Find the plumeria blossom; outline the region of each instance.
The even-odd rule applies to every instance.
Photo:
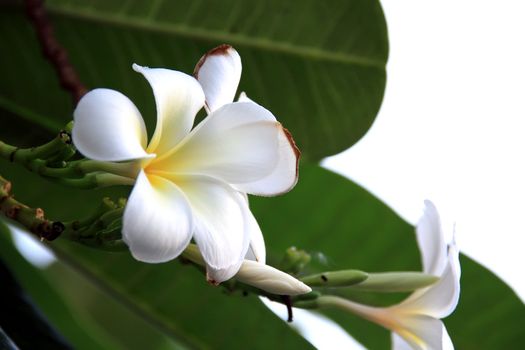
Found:
[[[454,241],[447,245],[441,227],[439,215],[434,205],[429,201],[425,201],[425,211],[416,228],[417,239],[422,258],[423,272],[440,277],[439,281],[430,286],[416,291],[399,304],[384,308],[367,306],[337,297],[323,297],[326,305],[336,306],[349,311],[378,324],[392,331],[392,348],[398,350],[404,349],[435,350],[454,347],[441,319],[452,313],[458,303],[460,288],[459,280],[460,276],[459,254]]]
[[[262,233],[248,206],[246,194],[271,196],[287,192],[296,184],[299,153],[291,136],[268,110],[251,101],[233,101],[240,78],[242,66],[238,53],[230,46],[222,45],[205,54],[196,66],[194,77],[174,70],[142,67],[134,64],[133,69],[143,75],[151,86],[155,98],[157,114],[157,126],[149,143],[144,122],[136,106],[120,92],[108,89],[94,89],[82,98],[74,112],[73,142],[85,157],[104,162],[129,162],[138,169],[133,175],[135,183],[123,215],[123,238],[136,260],[152,263],[166,262],[179,256],[194,238],[206,264],[208,280],[213,283],[220,283],[236,274],[246,256],[265,264],[265,249]],[[196,114],[204,106],[208,114],[202,122],[192,129]]]

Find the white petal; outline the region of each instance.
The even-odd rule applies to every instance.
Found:
[[[290,275],[272,267],[255,261],[245,260],[237,274],[235,276],[236,279],[242,282],[256,287],[271,293],[279,295],[295,295],[304,294],[310,292],[311,288]]]
[[[412,350],[412,348],[409,343],[408,343],[401,337],[394,332],[391,333],[391,337],[392,347],[391,345],[392,350]]]
[[[449,334],[445,326],[443,324],[443,337],[442,335],[443,350],[454,350],[454,346]]]
[[[154,135],[148,147],[148,152],[153,153],[161,154],[168,151],[181,141],[191,130],[197,112],[201,109],[204,104],[204,94],[200,85],[194,78],[181,72],[167,69],[142,67],[134,63],[133,69],[138,72],[144,75],[150,84],[154,94],[156,104],[157,116],[157,123]]]
[[[140,113],[134,104],[124,95],[118,91],[107,89],[95,89],[83,96],[74,111],[74,124],[72,132],[73,141],[76,147],[85,157],[102,161],[121,161],[149,157],[145,150],[147,140],[147,136],[143,120]]]
[[[251,239],[249,247],[247,254],[245,258],[256,261],[265,265],[266,261],[266,252],[264,238],[261,230],[255,218],[251,212],[249,212],[248,219],[248,224],[250,231],[249,236],[250,234]]]
[[[395,350],[412,350],[412,348],[409,343],[408,343],[401,337],[394,332],[391,333],[392,343],[392,349]],[[443,324],[442,333],[442,349],[445,350],[454,350],[454,347],[449,335],[446,329]]]
[[[391,330],[395,332],[405,340],[413,349],[420,350],[443,350],[443,344],[442,338],[443,334],[443,325],[442,321],[431,317],[420,315],[411,315],[409,316],[403,317],[398,320],[399,323]]]
[[[278,161],[276,167],[270,174],[259,180],[252,182],[241,184],[234,184],[235,187],[242,191],[257,195],[266,196],[281,194],[287,192],[294,187],[298,180],[298,169],[300,156],[300,152],[296,145],[290,132],[286,128],[281,127],[278,138],[279,145],[278,154]],[[242,91],[238,100],[240,102],[250,102],[255,103]]]
[[[387,308],[374,307],[361,304],[338,297],[332,296],[322,296],[318,302],[327,306],[335,306],[353,313],[361,317],[384,327],[396,333],[406,341],[410,345],[412,349],[427,350],[437,350],[442,348],[442,335],[443,325],[441,321],[430,316],[408,313],[396,306]]]
[[[202,174],[212,176],[231,184],[240,184],[259,180],[271,173],[277,164],[279,156],[279,135],[281,128],[279,123],[267,120],[272,115],[269,111],[253,103],[239,103],[227,104],[210,115],[192,131],[188,137],[169,153],[156,159],[151,165],[155,170],[182,174]]]
[[[178,256],[190,242],[193,230],[193,221],[191,209],[183,193],[175,184],[164,178],[152,175],[148,176],[141,170],[126,206],[123,218],[123,239],[129,247],[132,254],[136,260],[152,263],[166,262]]]
[[[270,174],[259,180],[251,182],[245,183],[234,184],[235,187],[241,191],[261,196],[272,196],[285,193],[292,189],[296,184],[298,180],[298,171],[300,152],[288,130],[283,127],[279,129],[278,142],[278,161],[274,169]]]
[[[256,261],[265,264],[266,262],[266,251],[264,239],[262,232],[254,216],[250,211],[248,216],[250,232],[249,235],[251,238],[249,248],[244,259]],[[249,207],[249,199],[247,194],[242,192],[238,192],[241,196],[246,202]]]
[[[239,55],[235,49],[228,45],[221,45],[211,50],[202,57],[197,64],[194,71],[194,75],[201,85],[204,91],[206,98],[206,109],[209,114],[226,104],[232,103],[240,80],[242,68],[241,60]]]
[[[239,95],[238,99],[236,100],[239,102],[251,102],[255,103],[252,99],[248,97],[246,93],[243,90]]]
[[[424,213],[417,224],[416,231],[418,243],[422,258],[423,272],[437,276],[441,275],[447,262],[447,249],[442,230],[440,218],[436,208],[432,202],[426,199]]]
[[[212,283],[217,284],[232,277],[238,270],[247,251],[251,232],[248,206],[240,194],[228,185],[218,180],[205,176],[173,176],[172,178],[184,192],[193,210],[195,226],[194,237],[197,244],[207,265],[208,280]]]
[[[449,248],[449,254],[448,261],[442,276],[437,283],[423,290],[414,292],[411,296],[397,306],[411,312],[423,314],[438,318],[443,318],[449,315],[456,307],[459,299],[460,289],[460,276],[459,253],[454,243]]]

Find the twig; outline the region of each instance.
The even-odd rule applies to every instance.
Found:
[[[49,221],[44,216],[44,211],[39,208],[33,209],[21,203],[14,199],[11,193],[11,183],[2,177],[0,175],[0,212],[6,216],[20,223],[39,238],[51,241],[57,238],[65,230],[65,225],[58,221]]]
[[[289,322],[293,322],[293,316],[292,301],[290,296],[288,295],[282,295],[281,298],[283,304],[286,305],[287,310],[288,314],[288,318],[287,321]]]
[[[61,86],[71,94],[74,105],[76,105],[80,99],[87,91],[85,87],[81,82],[74,68],[70,62],[66,51],[58,42],[54,34],[53,29],[43,5],[44,0],[25,0],[26,12],[32,23],[35,30],[43,52],[44,56],[52,63],[59,78]]]

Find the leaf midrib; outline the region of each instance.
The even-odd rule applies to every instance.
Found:
[[[155,23],[146,19],[144,20],[136,17],[112,15],[104,13],[97,13],[88,9],[77,10],[60,7],[49,4],[48,9],[50,13],[59,16],[69,17],[116,26],[127,27],[163,33],[174,34],[183,37],[199,40],[224,42],[234,45],[240,45],[265,51],[282,53],[306,58],[316,60],[334,62],[369,67],[384,70],[386,62],[381,60],[346,53],[326,51],[318,48],[295,45],[285,42],[279,42],[268,39],[257,37],[249,37],[242,35],[187,26],[178,24]]]

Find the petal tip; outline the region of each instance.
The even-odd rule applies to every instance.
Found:
[[[208,58],[212,56],[218,56],[225,55],[237,54],[237,52],[231,45],[227,44],[222,44],[210,50],[201,57],[195,66],[193,74],[196,79],[198,79],[198,74],[200,69],[204,64],[207,59]]]
[[[244,91],[241,91],[237,100],[237,102],[253,102],[247,95]]]
[[[294,140],[290,131],[281,125],[281,127],[295,154],[297,159],[297,166],[298,168],[298,163],[301,156],[301,152],[297,146],[295,140]]]
[[[132,65],[132,69],[136,72],[143,74],[150,67],[146,66],[142,66],[138,64],[134,63]]]
[[[219,286],[220,284],[220,282],[211,277],[207,274],[206,276],[207,280],[208,283],[213,286]]]
[[[308,286],[303,283],[304,287],[303,285],[303,294],[310,293],[312,290],[312,288]]]
[[[216,55],[223,55],[231,53],[233,51],[231,50],[236,51],[231,45],[227,44],[222,44],[208,51],[207,55],[209,56]]]

